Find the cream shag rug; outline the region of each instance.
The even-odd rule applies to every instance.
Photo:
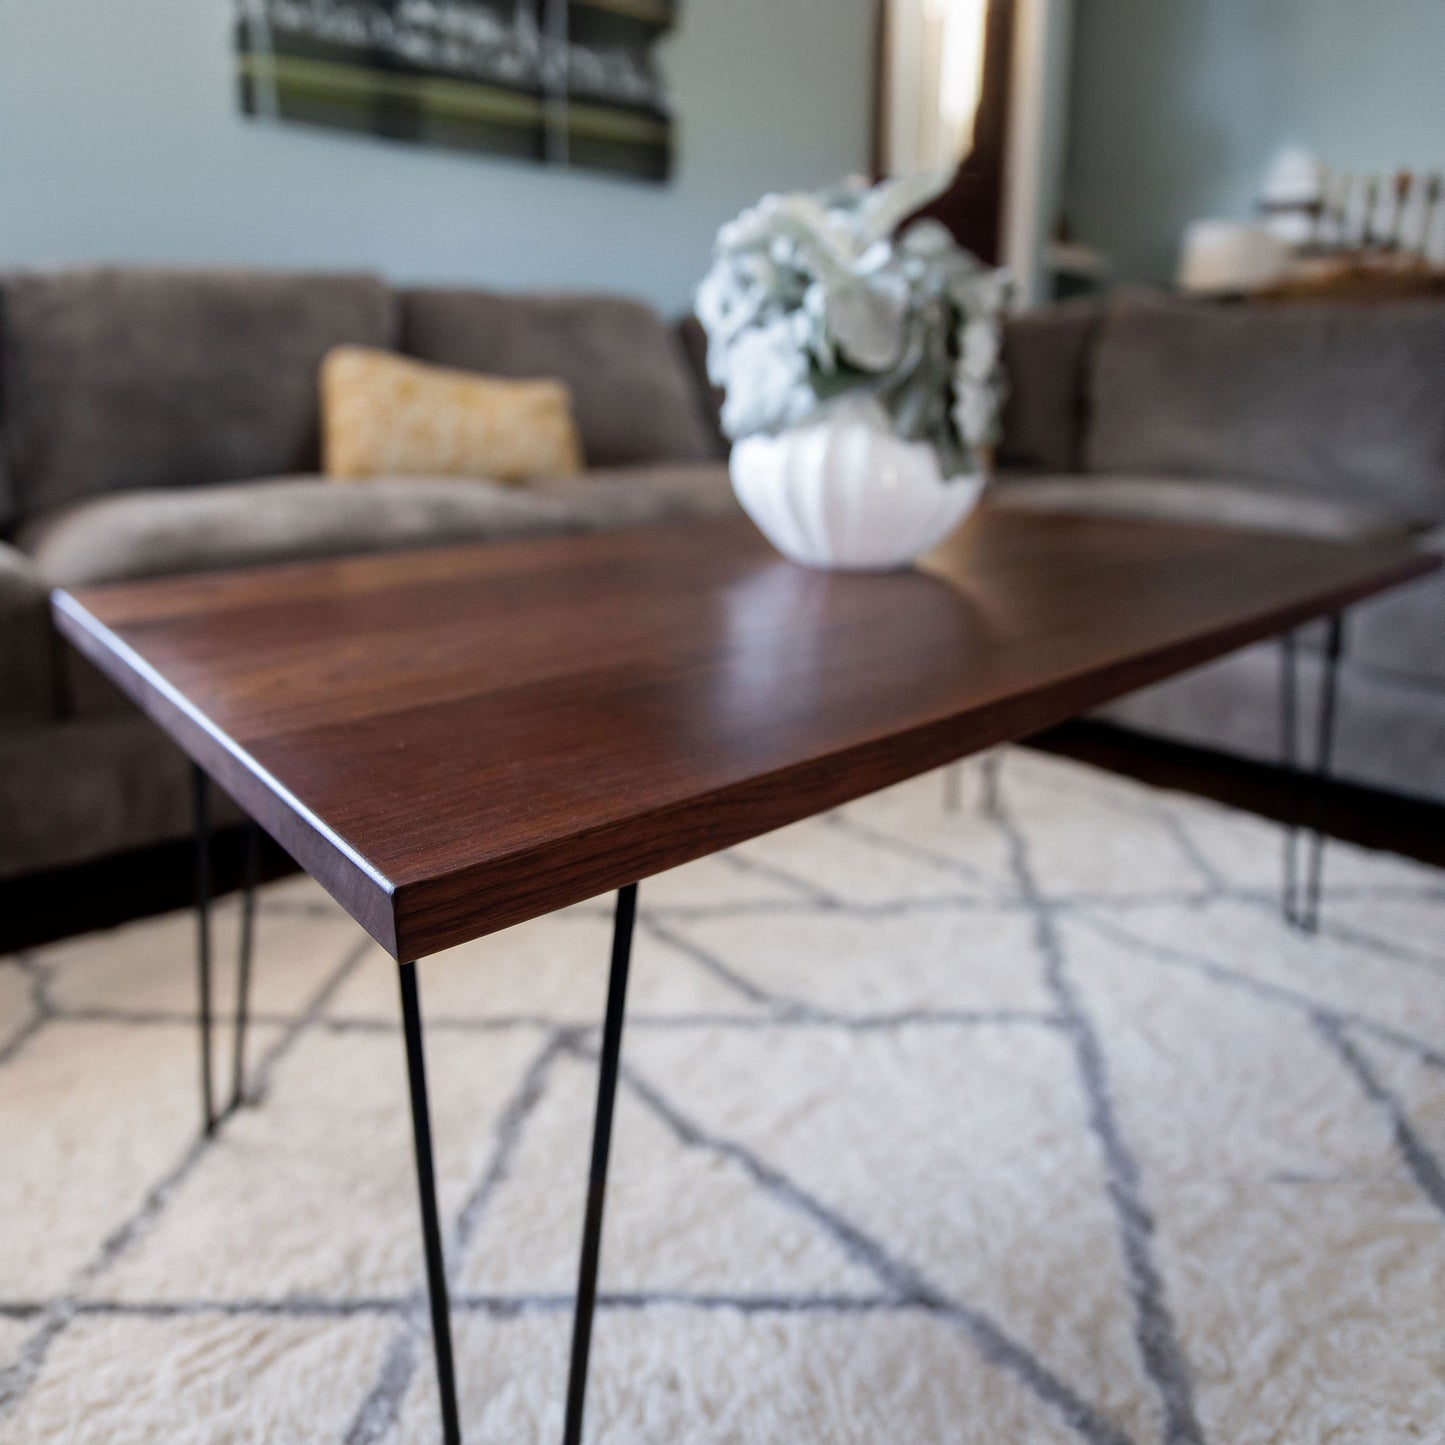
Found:
[[[1000,816],[981,813],[974,765],[963,811],[945,814],[938,774],[643,884],[594,1347],[587,1438],[597,1442],[1095,1442],[1374,1442],[1445,1441],[1445,877],[1393,857],[1332,847],[1325,932],[1308,940],[1280,924],[1278,829],[1244,815],[1019,751],[1004,759]],[[179,914],[0,962],[0,1441],[20,1442],[425,1442],[437,1432],[393,968],[312,884],[297,880],[267,889],[260,913],[253,1061],[263,1099],[198,1144],[190,917]],[[426,962],[421,973],[467,1439],[501,1445],[557,1439],[610,921],[602,899]]]

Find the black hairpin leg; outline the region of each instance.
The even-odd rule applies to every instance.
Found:
[[[631,947],[636,908],[637,884],[631,884],[619,890],[616,908],[608,993],[600,1062],[593,1140],[579,1270],[563,1440],[565,1445],[580,1445],[600,1251],[601,1232]]]
[[[996,819],[1000,817],[1000,782],[1003,759],[1002,748],[996,747],[985,752],[981,761],[981,810],[986,817]]]
[[[980,809],[985,816],[997,818],[999,810],[999,780],[1002,762],[1002,749],[992,748],[979,755],[980,773]],[[959,761],[944,768],[944,795],[943,804],[945,812],[956,813],[962,809],[965,763]]]
[[[1326,845],[1325,814],[1326,789],[1331,774],[1338,695],[1338,672],[1343,649],[1343,616],[1337,613],[1329,619],[1320,694],[1314,762],[1307,777],[1298,757],[1298,647],[1295,633],[1283,638],[1281,712],[1283,762],[1295,781],[1292,816],[1285,830],[1283,910],[1287,922],[1307,933],[1317,932],[1321,910],[1324,853]],[[1309,822],[1309,845],[1301,898],[1299,840],[1303,820]],[[1310,784],[1306,798],[1305,781]]]
[[[1312,933],[1318,930],[1321,908],[1324,856],[1327,838],[1326,827],[1327,785],[1331,776],[1337,711],[1339,670],[1344,640],[1344,620],[1342,614],[1334,614],[1329,620],[1319,712],[1316,758],[1314,768],[1313,813],[1306,887],[1305,908],[1300,923],[1305,930]]]
[[[195,903],[197,930],[198,1001],[202,1115],[204,1132],[208,1135],[214,1132],[217,1120],[213,1096],[211,1055],[212,1051],[212,1010],[210,904],[211,886],[208,781],[204,772],[197,764],[192,766],[192,792],[195,856]]]
[[[948,765],[944,770],[943,780],[944,788],[943,805],[945,813],[958,813],[962,806],[964,763],[956,762]]]
[[[249,818],[246,825],[246,841],[237,979],[236,1006],[233,1041],[231,1093],[227,1112],[238,1109],[245,1101],[245,1044],[249,1013],[251,969],[255,927],[255,904],[260,870],[261,828]]]
[[[1298,642],[1296,633],[1290,632],[1281,637],[1281,696],[1280,701],[1281,761],[1290,781],[1289,815],[1285,825],[1282,891],[1282,910],[1286,923],[1293,923],[1296,911],[1297,863],[1301,793],[1298,754],[1297,702],[1298,696]]]
[[[209,781],[203,769],[192,764],[192,791],[195,863],[195,905],[197,928],[198,1006],[203,1130],[212,1134],[222,1116],[215,1108],[212,1070],[213,997],[210,910],[212,892]],[[248,820],[233,1045],[231,1091],[226,1113],[238,1107],[244,1100],[244,1050],[249,1011],[249,992],[254,933],[255,893],[259,878],[261,838],[259,826]]]
[[[445,1445],[460,1445],[461,1437],[450,1328],[448,1291],[437,1203],[418,991],[414,963],[403,963],[399,971],[403,1024],[407,1059],[415,1159],[418,1185],[429,1303]]]
[[[632,884],[618,891],[580,1262],[566,1403],[564,1445],[580,1445],[600,1251],[603,1210],[638,885]],[[448,1286],[437,1200],[418,990],[414,963],[400,966],[400,987],[429,1305],[442,1420],[444,1445],[459,1445],[461,1435],[450,1324]]]

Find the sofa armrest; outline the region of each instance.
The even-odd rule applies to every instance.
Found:
[[[12,545],[0,542],[0,728],[12,728],[46,722],[56,718],[56,636],[49,617],[49,585],[30,556]]]

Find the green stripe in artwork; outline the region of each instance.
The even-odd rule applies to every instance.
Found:
[[[483,121],[499,125],[534,126],[543,123],[545,107],[540,97],[488,85],[439,77],[390,72],[359,66],[280,55],[250,54],[238,57],[243,73],[252,79],[341,104],[358,104],[380,98],[407,101],[440,118]],[[577,136],[626,143],[659,145],[668,142],[668,124],[651,116],[592,103],[568,101],[565,110],[567,131]]]
[[[566,108],[567,130],[573,134],[622,142],[665,143],[668,137],[667,124],[649,116],[592,104],[569,101]]]
[[[238,57],[243,72],[257,81],[272,80],[279,88],[308,92],[320,98],[353,103],[380,97],[410,101],[431,113],[447,118],[484,120],[491,123],[526,126],[539,124],[544,110],[538,97],[500,88],[430,76],[417,76],[292,57],[249,54]]]

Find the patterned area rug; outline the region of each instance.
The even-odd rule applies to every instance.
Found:
[[[1394,857],[1332,847],[1324,933],[1309,940],[1280,924],[1278,829],[1248,816],[1023,752],[1007,754],[996,816],[981,810],[971,765],[962,810],[946,813],[937,774],[643,885],[589,1396],[588,1439],[599,1442],[1093,1442],[1377,1442],[1445,1438],[1445,877]],[[179,914],[0,962],[0,1441],[20,1442],[425,1442],[437,1438],[393,968],[317,889],[299,879],[266,890],[259,921],[253,1061],[261,1101],[231,1117],[212,1143],[197,1142],[190,918]],[[449,1223],[467,1437],[506,1445],[557,1438],[611,913],[603,899],[426,962],[421,969],[443,1208]]]

